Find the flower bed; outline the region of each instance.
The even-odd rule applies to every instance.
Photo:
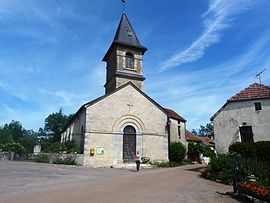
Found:
[[[270,188],[264,187],[265,186],[261,186],[255,181],[250,181],[248,182],[239,182],[237,186],[239,194],[240,193],[245,194],[255,198],[261,200],[265,201],[270,202]]]

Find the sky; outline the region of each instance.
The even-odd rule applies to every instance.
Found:
[[[162,106],[173,109],[187,120],[187,129],[193,129],[210,122],[210,117],[232,96],[251,84],[260,81],[254,76],[261,70],[268,68],[261,75],[262,84],[270,85],[270,0],[172,0],[168,1],[160,0],[126,0],[126,13],[142,45],[148,48],[143,60],[144,90],[148,95]],[[123,8],[121,0],[0,0],[0,126],[13,120],[20,121],[25,128],[36,130],[40,127],[44,127],[44,120],[49,114],[58,112],[61,107],[66,115],[77,112],[81,105],[98,97],[104,95],[105,74],[106,64],[101,60],[111,44],[121,17]]]

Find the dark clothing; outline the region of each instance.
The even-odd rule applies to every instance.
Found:
[[[136,160],[136,168],[138,172],[140,168],[140,160]]]

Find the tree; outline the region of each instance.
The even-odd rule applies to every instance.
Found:
[[[38,144],[38,133],[33,131],[34,130],[28,130],[27,133],[28,134],[24,136],[18,140],[18,143],[22,145],[25,149],[26,154],[32,153],[33,151],[34,146]]]
[[[214,125],[211,123],[207,123],[205,126],[201,125],[200,124],[200,129],[197,131],[193,129],[192,132],[194,135],[201,136],[206,136],[210,138],[214,136]]]
[[[64,128],[67,124],[73,115],[71,115],[67,116],[62,113],[62,109],[60,108],[59,112],[54,113],[49,115],[45,120],[45,124],[44,131],[46,132],[48,136],[53,137],[53,141],[55,142],[59,142],[61,139],[61,133],[62,133]]]
[[[171,144],[170,142],[170,146],[169,159],[171,161],[180,163],[185,159],[186,153],[186,149],[184,145],[178,142],[172,142]]]
[[[6,143],[13,142],[13,140],[12,136],[9,132],[8,128],[0,127],[0,144],[4,144]]]
[[[23,127],[19,121],[16,121],[12,120],[9,124],[5,124],[4,126],[0,128],[0,140],[3,142],[13,142],[11,141],[17,142],[20,138],[24,137],[27,133],[27,132]]]

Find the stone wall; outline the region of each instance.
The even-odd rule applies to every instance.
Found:
[[[84,154],[84,165],[93,166],[110,165],[123,162],[123,130],[125,126],[130,125],[136,129],[136,150],[140,151],[141,156],[146,156],[153,160],[168,161],[168,135],[165,128],[167,121],[167,115],[160,109],[146,98],[132,86],[129,85],[87,108],[86,121],[86,126]],[[90,156],[90,148],[104,148],[104,155],[98,155]]]
[[[59,159],[64,160],[68,159],[74,161],[76,165],[80,166],[83,165],[83,156],[84,158],[83,154],[73,154],[57,153],[42,153],[40,154],[44,154],[48,156],[51,164],[52,163],[54,162],[52,161]],[[34,160],[36,156],[32,156],[33,161]]]
[[[13,152],[0,151],[0,160],[14,160],[15,156],[15,153]]]
[[[84,140],[82,139],[84,134],[85,128],[85,111],[82,111],[77,117],[76,116],[70,126],[66,129],[64,133],[62,133],[61,138],[61,142],[63,142],[69,140],[74,140],[77,147],[82,147]]]
[[[252,126],[254,137],[254,141],[270,140],[270,99],[265,99],[263,100],[242,101],[236,102],[232,102],[228,103],[222,111],[215,117],[214,121],[214,128],[216,149],[218,153],[224,153],[228,152],[228,147],[233,143],[241,140],[240,136],[239,127],[244,123],[248,126]],[[261,102],[262,110],[255,112],[254,102]]]

